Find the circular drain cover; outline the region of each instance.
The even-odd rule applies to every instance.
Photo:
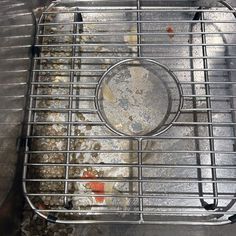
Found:
[[[100,79],[96,89],[96,97],[95,101],[97,110],[100,117],[112,131],[119,135],[129,135],[134,136],[138,135],[142,136],[147,135],[157,135],[163,132],[169,128],[174,120],[176,120],[179,114],[180,107],[182,106],[182,90],[178,80],[176,77],[168,68],[153,60],[147,59],[128,59],[121,61],[109,68]]]

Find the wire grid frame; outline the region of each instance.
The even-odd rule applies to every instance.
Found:
[[[208,9],[185,8],[135,7],[68,7],[53,3],[42,15],[38,23],[34,52],[34,63],[30,85],[26,146],[24,163],[23,184],[25,196],[33,210],[42,217],[52,222],[65,223],[117,223],[140,224],[222,224],[229,223],[236,212],[234,208],[235,193],[235,87],[234,74],[236,70],[233,63],[236,56],[232,54],[235,45],[235,24],[234,11],[226,8]],[[135,57],[151,59],[168,66],[179,79],[183,92],[183,103],[178,120],[174,121],[171,128],[163,134],[156,136],[119,136],[111,132],[99,118],[94,104],[96,87],[102,75],[109,67],[122,60]]]

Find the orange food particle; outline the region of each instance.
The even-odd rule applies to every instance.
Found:
[[[105,184],[101,182],[92,182],[88,184],[90,185],[90,187],[95,194],[104,194]],[[101,197],[97,196],[96,198],[95,196],[96,201],[101,203],[102,202],[104,201],[104,197],[102,195]]]
[[[174,36],[174,30],[172,26],[168,26],[166,30],[169,34],[169,36],[168,34],[169,38],[173,38]]]
[[[98,194],[104,194],[105,190],[105,184],[101,182],[90,182],[87,184],[92,191],[93,193]],[[84,172],[83,173],[83,178],[87,178],[94,179],[98,177],[95,175],[90,171],[86,171]],[[101,203],[105,201],[104,200],[105,198],[103,196],[99,197],[101,196],[96,196],[95,198],[97,202]]]

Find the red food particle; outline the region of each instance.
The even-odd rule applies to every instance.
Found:
[[[169,36],[168,34],[169,38],[173,38],[174,36],[174,30],[172,26],[168,26],[166,30],[169,34]]]
[[[92,182],[88,184],[90,185],[90,187],[95,194],[104,194],[105,184],[101,182]],[[104,197],[102,195],[101,197],[97,196],[95,198],[97,202],[103,203],[102,202],[104,201]]]
[[[90,189],[91,189],[93,193],[98,194],[104,194],[105,190],[105,184],[102,182],[90,182],[87,184]],[[95,176],[91,171],[84,171],[83,174],[83,178],[88,178],[93,179],[97,178],[96,174]],[[105,198],[103,196],[99,197],[101,196],[96,196],[95,198],[97,202],[101,203],[103,202]]]

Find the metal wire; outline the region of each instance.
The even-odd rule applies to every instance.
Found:
[[[235,21],[232,17],[233,9],[220,8],[216,9],[168,8],[143,8],[137,0],[137,8],[99,8],[57,7],[57,3],[52,5],[42,14],[37,27],[34,61],[30,86],[25,155],[23,181],[24,193],[30,205],[40,216],[51,221],[62,223],[105,223],[150,224],[213,224],[218,225],[230,222],[228,217],[236,214],[234,206],[236,181],[235,174],[236,139],[234,114],[236,110],[234,89],[236,82],[232,79],[236,69],[231,62],[236,58],[235,53],[229,54],[225,53],[229,47],[235,49],[235,39],[228,42],[222,38],[235,36]],[[101,77],[108,68],[120,61],[137,57],[156,60],[170,68],[176,75],[183,89],[183,103],[178,120],[170,124],[171,128],[158,136],[127,135],[119,136],[106,129],[106,122],[100,120],[95,103],[95,91]],[[113,187],[103,192],[83,190],[97,183]],[[98,176],[83,176],[84,172],[94,170]],[[198,20],[191,20],[196,11],[202,15]],[[92,201],[91,205],[80,205],[83,199]],[[103,205],[95,201],[103,199]],[[222,13],[222,18],[214,19]],[[167,14],[175,14],[173,19]],[[212,25],[219,26],[221,30]]]

